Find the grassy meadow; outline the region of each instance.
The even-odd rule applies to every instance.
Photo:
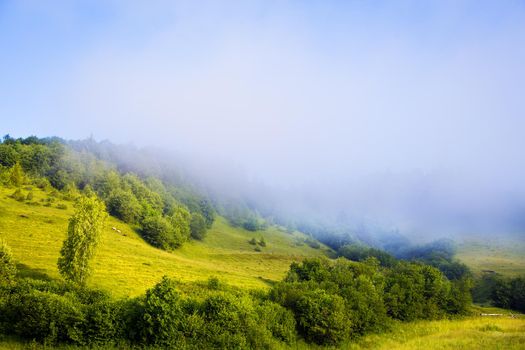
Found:
[[[493,271],[502,275],[510,277],[516,277],[521,275],[525,275],[525,241],[517,239],[503,238],[497,239],[488,239],[482,242],[473,238],[464,240],[458,247],[457,258],[469,266],[475,274],[479,274],[485,271]]]
[[[115,297],[135,296],[141,294],[160,280],[163,274],[184,281],[204,280],[212,276],[216,276],[230,284],[247,288],[266,288],[269,282],[280,280],[288,269],[291,262],[302,258],[322,255],[326,254],[327,248],[314,249],[303,243],[305,235],[297,232],[290,234],[273,227],[257,232],[250,232],[240,228],[232,228],[224,218],[218,217],[204,240],[187,242],[183,247],[172,252],[168,252],[155,248],[143,241],[133,228],[111,216],[106,224],[96,256],[93,262],[94,272],[89,282],[90,286],[110,291]],[[19,202],[9,197],[15,189],[0,187],[0,237],[4,239],[11,248],[21,275],[39,278],[60,278],[56,265],[62,243],[66,235],[68,220],[73,212],[73,203],[57,199],[50,207],[42,205],[49,194],[36,188],[32,189],[34,196],[31,201]],[[266,242],[266,247],[260,247],[261,252],[254,251],[255,246],[248,243],[251,238],[260,239],[262,236]],[[66,204],[66,209],[56,208],[60,204]],[[121,231],[119,234],[113,227]]]

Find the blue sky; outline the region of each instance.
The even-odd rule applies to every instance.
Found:
[[[197,157],[225,159],[270,182],[338,182],[376,172],[454,173],[463,180],[475,174],[480,186],[504,185],[508,189],[522,189],[525,118],[525,1],[121,1],[1,1],[0,6],[0,133],[16,136],[33,135],[83,139],[93,133],[94,138],[174,149]]]

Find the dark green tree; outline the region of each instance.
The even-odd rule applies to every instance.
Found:
[[[192,213],[191,216],[191,220],[190,225],[191,235],[193,239],[201,240],[205,238],[207,227],[205,219],[201,214],[197,213]]]

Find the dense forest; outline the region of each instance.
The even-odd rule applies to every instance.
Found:
[[[455,260],[453,243],[442,241],[421,247],[408,246],[394,254],[358,242],[344,241],[331,245],[336,251],[337,259],[307,259],[292,264],[285,278],[267,290],[251,291],[230,286],[215,277],[203,282],[184,283],[165,277],[141,297],[117,300],[105,292],[88,288],[85,283],[101,225],[108,214],[132,225],[152,246],[167,250],[175,250],[190,239],[203,240],[217,213],[227,217],[231,225],[239,225],[248,230],[262,230],[268,223],[250,206],[221,201],[168,169],[165,173],[151,165],[137,166],[116,156],[117,150],[93,141],[69,142],[56,138],[40,139],[34,137],[16,139],[6,136],[0,146],[0,183],[12,189],[13,199],[32,202],[32,186],[45,189],[58,197],[76,200],[75,214],[70,219],[67,237],[57,264],[63,280],[43,281],[17,277],[16,264],[8,246],[2,241],[0,248],[0,332],[51,345],[62,343],[84,345],[110,344],[128,346],[175,348],[272,348],[280,344],[293,344],[299,339],[322,345],[337,345],[369,333],[385,331],[396,321],[407,322],[422,319],[438,319],[468,314],[472,301],[471,290],[474,285],[474,296],[501,306],[524,311],[523,279],[475,281],[467,267]],[[52,199],[35,205],[54,205]]]

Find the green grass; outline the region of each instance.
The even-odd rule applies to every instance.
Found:
[[[150,246],[128,225],[110,216],[103,233],[97,254],[93,262],[94,272],[89,282],[91,286],[109,291],[116,297],[135,296],[141,294],[160,280],[163,274],[184,281],[204,280],[214,275],[230,284],[246,288],[267,288],[269,283],[282,279],[291,262],[307,257],[324,255],[328,249],[324,246],[319,250],[313,249],[306,245],[295,245],[296,240],[306,238],[303,234],[296,232],[290,235],[274,227],[264,231],[252,232],[229,226],[224,218],[219,216],[203,241],[191,241],[173,252],[167,252]],[[66,235],[68,220],[73,212],[73,203],[58,200],[50,207],[19,202],[9,197],[15,190],[0,186],[0,237],[4,239],[11,248],[15,259],[18,263],[21,276],[55,279],[60,278],[56,265],[62,243]],[[267,244],[259,253],[247,241],[254,237],[258,239],[263,236]],[[50,195],[35,188],[32,203],[39,203]],[[67,209],[57,209],[59,203],[67,204]],[[118,228],[122,233],[117,233],[112,227]]]
[[[421,321],[396,325],[393,331],[381,334],[365,336],[358,343],[345,345],[342,349],[356,350],[365,349],[397,350],[408,350],[423,349],[427,350],[442,349],[493,349],[510,350],[525,349],[525,321],[524,317],[514,318],[508,316],[494,317],[481,317],[477,316],[459,320]]]
[[[484,271],[492,271],[506,276],[513,277],[520,275],[525,275],[525,241],[517,239],[503,238],[482,241],[472,238],[461,243],[458,248],[457,258],[469,266],[475,274],[479,274]]]

